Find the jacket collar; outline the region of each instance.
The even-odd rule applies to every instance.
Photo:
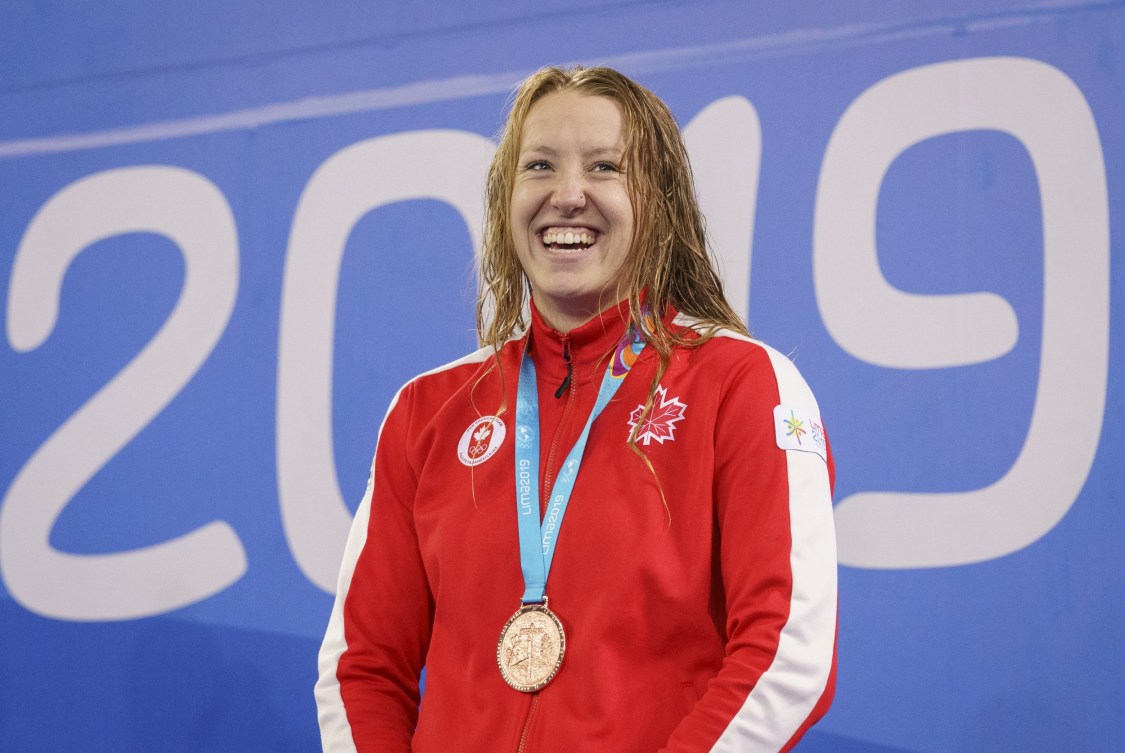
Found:
[[[532,298],[529,350],[537,371],[547,383],[557,386],[568,374],[566,355],[570,358],[574,381],[580,385],[603,375],[609,358],[625,333],[629,312],[628,299],[606,309],[584,324],[566,333],[558,332],[543,319]]]

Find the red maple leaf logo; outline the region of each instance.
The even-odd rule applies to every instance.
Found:
[[[636,439],[647,446],[654,440],[661,444],[668,440],[674,440],[675,425],[684,418],[685,411],[687,406],[676,397],[668,398],[666,388],[660,385],[654,394],[652,410],[647,416],[642,417],[644,410],[643,404],[637,406],[630,415],[629,425],[631,429],[641,422]]]
[[[470,446],[469,451],[470,457],[477,457],[484,453],[489,447],[487,440],[492,431],[491,427],[484,423],[472,436],[476,441]]]

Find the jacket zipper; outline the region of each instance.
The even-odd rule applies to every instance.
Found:
[[[537,692],[533,697],[527,714],[517,750],[517,753],[525,753],[530,728],[539,702],[540,697]]]
[[[542,484],[541,515],[549,502],[551,495],[556,454],[558,447],[559,438],[573,410],[577,389],[575,380],[569,376],[571,365],[573,361],[573,353],[569,353],[569,335],[563,337],[564,353],[571,354],[568,360],[567,397],[567,402],[562,416],[555,430],[543,475]]]

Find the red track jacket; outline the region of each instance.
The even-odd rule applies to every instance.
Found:
[[[371,479],[346,546],[335,605],[322,647],[317,697],[324,750],[366,753],[429,752],[628,753],[787,750],[828,708],[835,684],[836,563],[830,492],[832,465],[815,398],[791,362],[761,343],[725,332],[696,349],[677,349],[638,437],[651,469],[627,445],[628,434],[646,398],[658,357],[647,347],[592,429],[545,590],[568,635],[565,660],[555,680],[535,694],[519,693],[505,684],[496,665],[499,631],[520,604],[523,584],[519,563],[513,445],[516,382],[525,339],[510,340],[501,351],[499,368],[489,348],[416,378],[400,389],[381,428]],[[541,420],[541,502],[591,410],[609,355],[624,333],[623,307],[609,310],[566,336],[551,330],[534,311],[529,349],[537,365]],[[574,377],[559,398],[554,395],[567,374],[564,347],[572,359]],[[479,418],[499,416],[483,434]],[[425,693],[418,685],[425,666]]]

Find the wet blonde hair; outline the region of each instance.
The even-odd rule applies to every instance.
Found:
[[[659,355],[659,366],[650,387],[645,413],[651,410],[653,395],[670,362],[673,347],[699,347],[722,328],[748,335],[746,326],[726,300],[705,235],[704,220],[697,203],[689,159],[677,124],[666,104],[652,92],[613,69],[603,67],[563,69],[548,66],[529,77],[518,87],[487,176],[486,211],[476,325],[481,342],[498,350],[503,343],[526,328],[525,306],[531,288],[517,257],[509,217],[524,124],[532,107],[543,97],[561,91],[608,98],[619,105],[624,119],[625,149],[622,165],[634,216],[634,236],[616,288],[601,309],[627,298],[630,321]],[[662,317],[670,306],[699,321],[692,331],[672,331]],[[638,421],[629,442],[637,452],[635,435],[642,422]],[[642,306],[653,313],[642,323]]]

